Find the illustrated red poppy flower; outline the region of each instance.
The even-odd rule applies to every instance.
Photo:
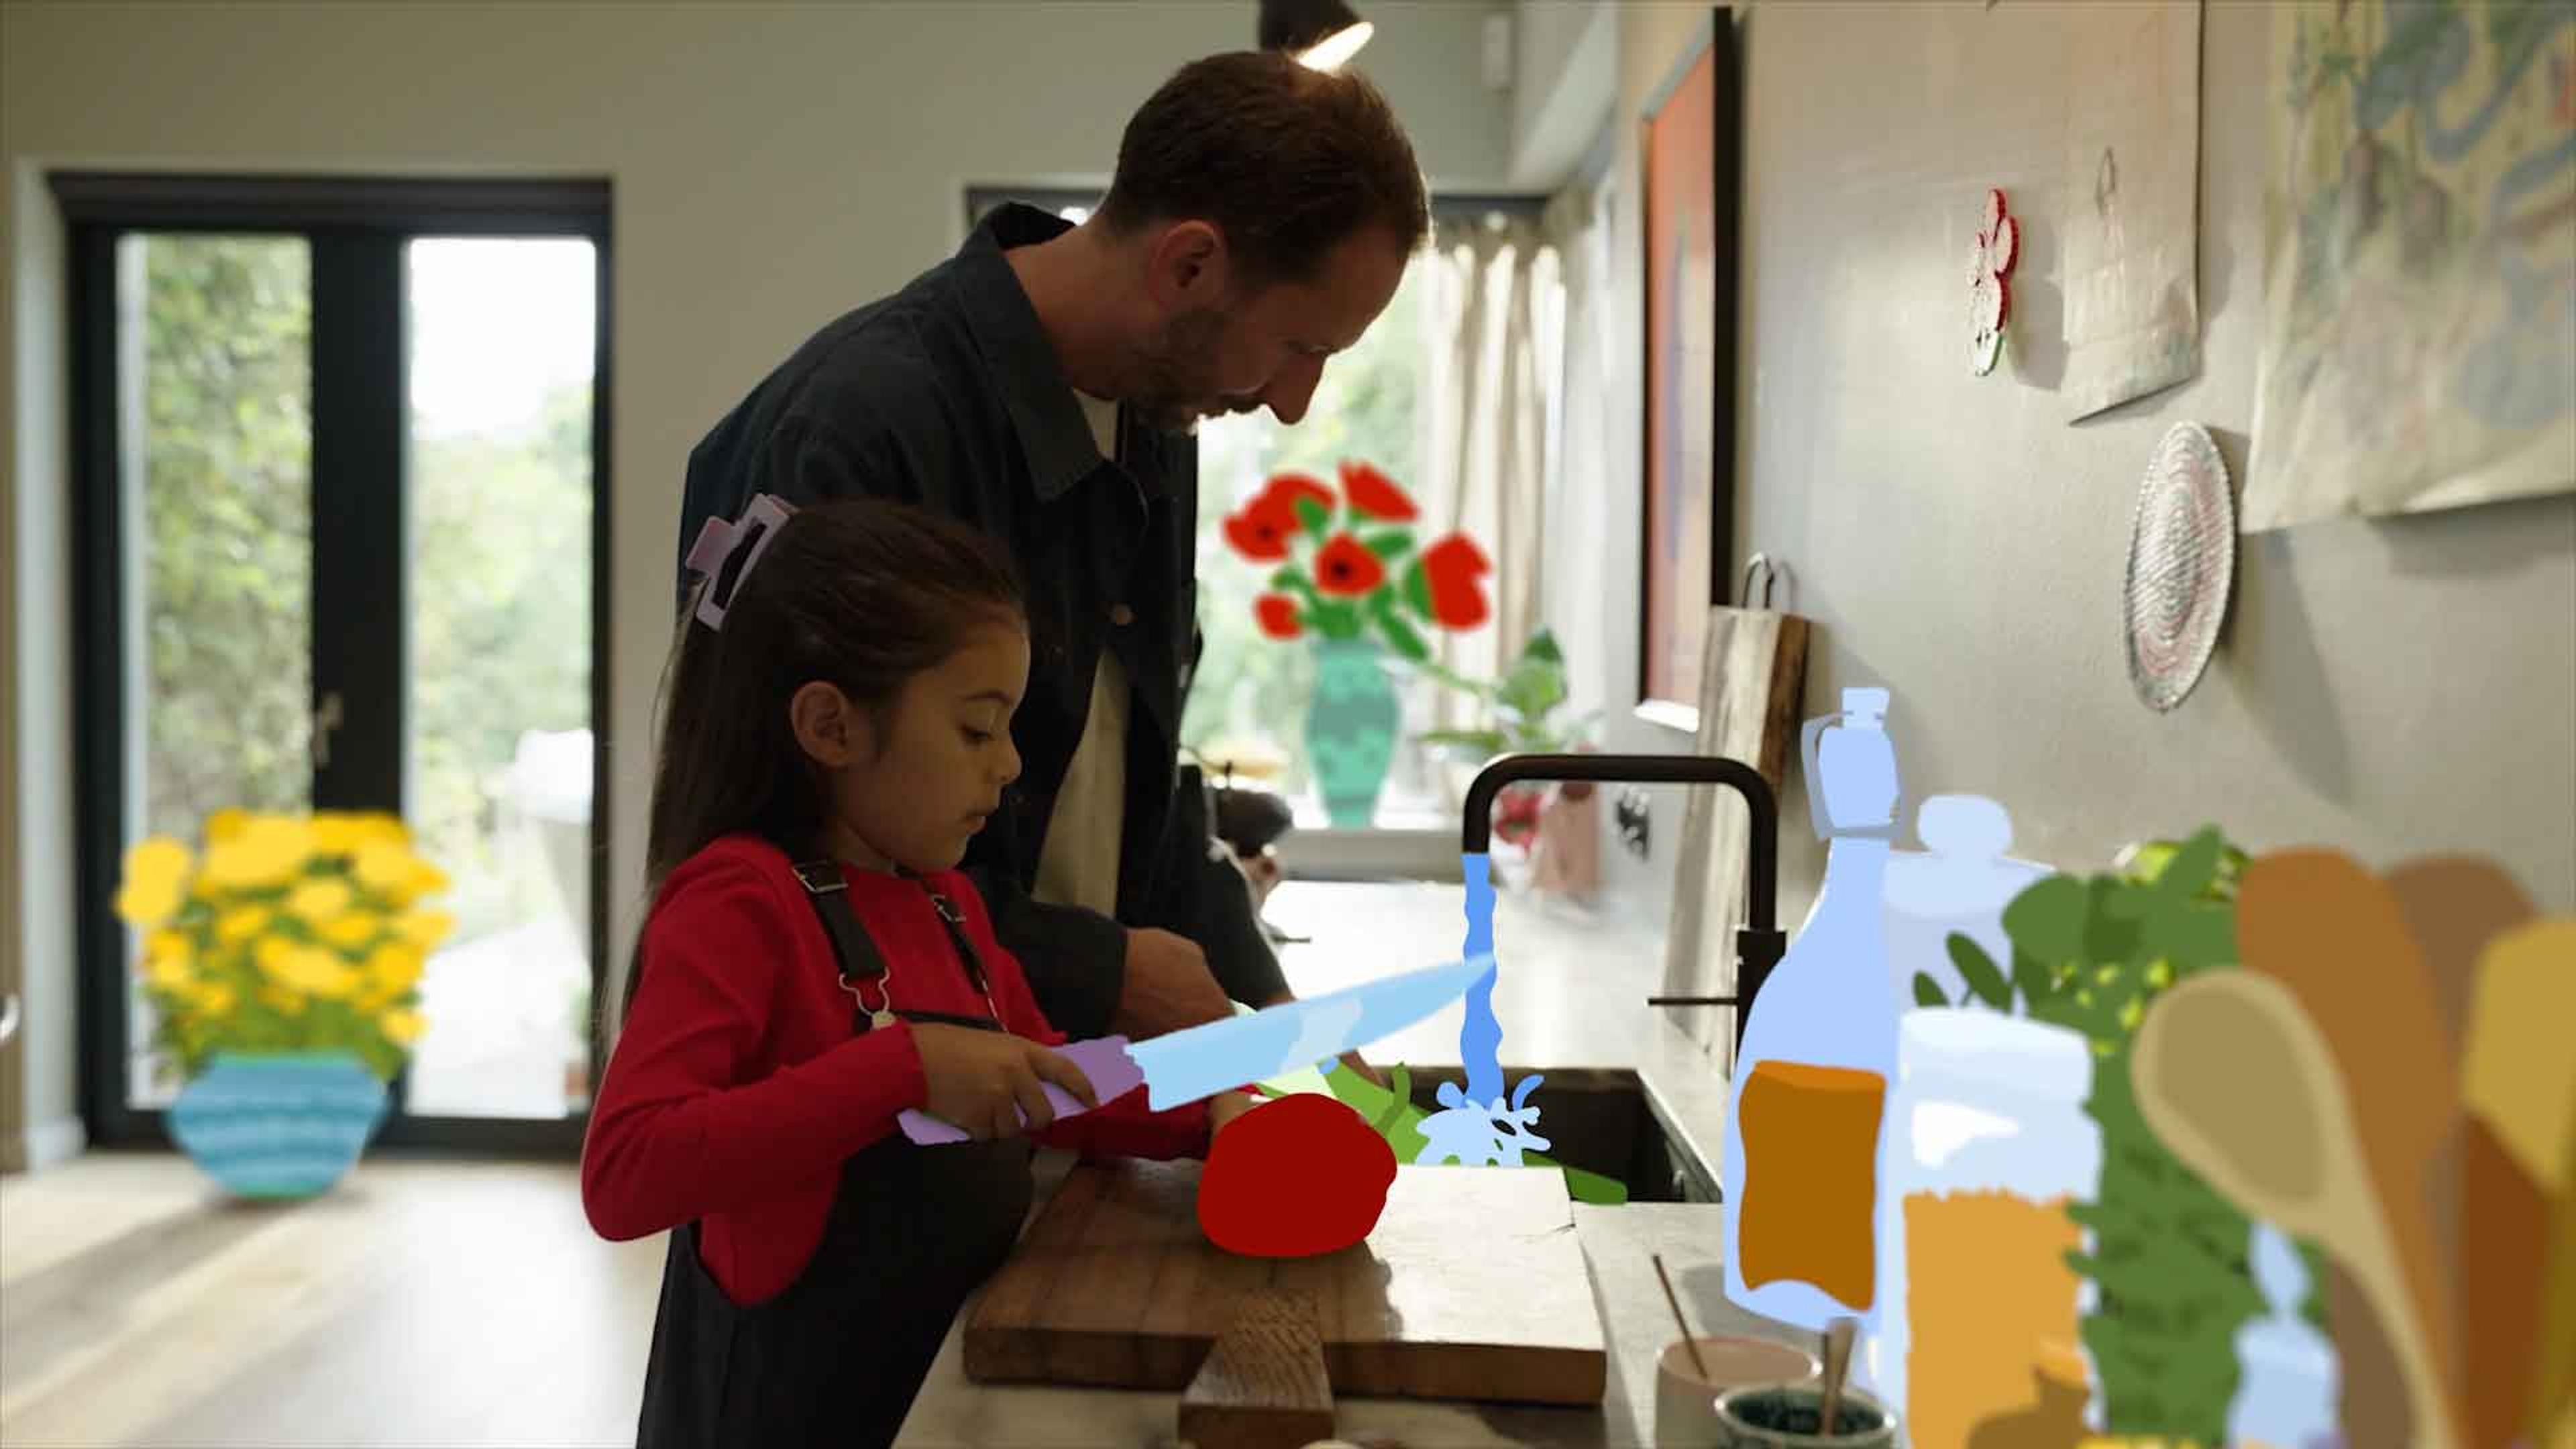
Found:
[[[1297,501],[1309,497],[1329,511],[1337,501],[1330,488],[1310,475],[1295,473],[1282,473],[1271,478],[1253,508],[1280,519],[1284,528],[1292,532],[1299,526]]]
[[[1287,640],[1297,638],[1302,632],[1302,624],[1296,601],[1289,596],[1275,593],[1262,595],[1256,602],[1257,621],[1264,633],[1275,639]]]
[[[1377,556],[1346,532],[1334,535],[1317,554],[1315,561],[1316,588],[1326,594],[1348,597],[1366,595],[1384,581],[1384,568]]]
[[[1367,515],[1388,521],[1409,521],[1419,516],[1415,504],[1402,490],[1375,467],[1364,462],[1344,462],[1340,471],[1342,485],[1354,508]]]
[[[1424,550],[1421,561],[1428,585],[1431,616],[1443,627],[1455,631],[1473,628],[1485,621],[1490,609],[1478,580],[1491,570],[1491,563],[1472,540],[1462,533],[1452,533]]]
[[[1290,536],[1294,526],[1293,518],[1282,519],[1276,510],[1266,510],[1257,502],[1242,512],[1228,516],[1224,521],[1224,533],[1229,544],[1248,559],[1261,562],[1274,562],[1288,557]]]

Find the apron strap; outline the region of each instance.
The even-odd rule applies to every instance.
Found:
[[[821,919],[833,948],[840,987],[853,996],[853,1033],[862,1035],[872,1027],[874,1013],[880,1011],[903,1019],[1002,1030],[998,1010],[993,1001],[980,955],[963,929],[963,919],[952,902],[907,870],[899,873],[921,885],[942,922],[972,984],[985,999],[989,1020],[943,1013],[891,1010],[890,967],[851,905],[839,862],[829,856],[795,863],[790,866]],[[875,1009],[866,1006],[863,987],[875,982],[880,1001]]]

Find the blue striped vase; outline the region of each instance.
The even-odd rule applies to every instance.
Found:
[[[197,1165],[233,1194],[248,1198],[302,1198],[330,1189],[353,1166],[389,1108],[386,1086],[353,1054],[342,1052],[260,1054],[217,1053],[209,1067],[180,1091],[166,1115],[171,1134]]]

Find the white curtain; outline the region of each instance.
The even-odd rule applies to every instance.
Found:
[[[1421,428],[1423,542],[1458,529],[1475,539],[1494,565],[1484,582],[1494,611],[1487,625],[1460,635],[1433,630],[1434,656],[1447,668],[1471,678],[1496,678],[1546,617],[1547,577],[1544,547],[1549,468],[1559,434],[1564,303],[1557,252],[1536,222],[1494,216],[1470,222],[1443,219],[1437,226],[1426,275],[1424,388],[1416,405]],[[1434,688],[1424,727],[1457,728],[1480,723],[1475,701],[1454,689]],[[1433,771],[1448,808],[1459,805],[1470,768]]]
[[[1612,184],[1606,174],[1599,182],[1576,181],[1550,201],[1541,230],[1561,261],[1562,316],[1555,353],[1559,406],[1545,469],[1544,535],[1558,564],[1548,575],[1543,616],[1567,654],[1568,721],[1592,710],[1613,711],[1621,697],[1603,654],[1620,621],[1634,616],[1633,588],[1613,582],[1633,578],[1633,570],[1618,566],[1629,554],[1610,548],[1605,502],[1621,485],[1622,471],[1613,467],[1611,399],[1623,396],[1613,291]],[[1571,566],[1578,560],[1597,560],[1608,566]]]

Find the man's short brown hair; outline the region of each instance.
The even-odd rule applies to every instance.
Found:
[[[1238,52],[1211,56],[1183,67],[1134,113],[1122,137],[1115,177],[1099,216],[1111,231],[1129,236],[1149,223],[1200,220],[1214,224],[1255,285],[1313,280],[1329,251],[1364,227],[1378,227],[1405,252],[1420,246],[1429,234],[1429,198],[1408,137],[1378,89],[1357,74],[1317,72],[1281,52]]]

